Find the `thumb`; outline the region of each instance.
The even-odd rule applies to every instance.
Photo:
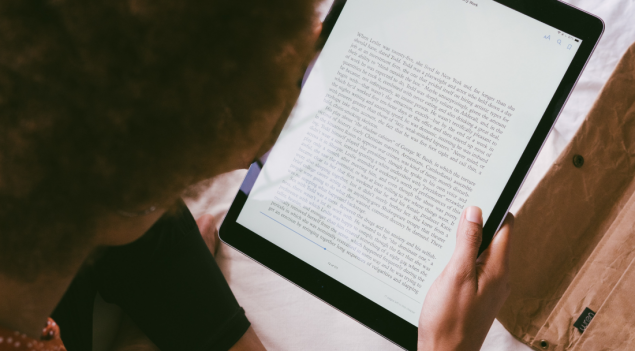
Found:
[[[472,206],[465,209],[461,217],[459,226],[457,232],[456,246],[452,258],[452,262],[462,271],[475,271],[477,255],[482,241],[483,224],[482,213],[480,208]]]
[[[511,236],[510,234],[513,228],[514,220],[514,216],[510,213],[508,213],[500,229],[493,239],[490,245],[478,259],[483,267],[484,271],[488,272],[491,276],[498,277],[506,275],[509,269],[509,260]]]

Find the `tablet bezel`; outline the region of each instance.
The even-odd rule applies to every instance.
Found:
[[[223,242],[250,257],[262,265],[391,341],[407,350],[417,350],[417,328],[409,323],[286,251],[240,225],[236,221],[261,170],[263,164],[253,163],[220,229],[220,237]],[[574,7],[555,0],[494,0],[501,4],[583,40],[580,47],[564,76],[513,172],[484,227],[482,251],[488,246],[499,227],[541,148],[551,130],[604,30],[604,24],[601,19]]]

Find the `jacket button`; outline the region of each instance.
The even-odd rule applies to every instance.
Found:
[[[549,343],[545,340],[541,340],[540,343],[540,347],[543,349],[548,349],[549,345]]]
[[[574,155],[573,158],[573,165],[577,168],[581,168],[584,164],[584,158],[580,155]]]

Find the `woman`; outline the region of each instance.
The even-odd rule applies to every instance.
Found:
[[[263,348],[227,287],[204,244],[187,209],[177,200],[186,187],[224,172],[245,167],[271,145],[298,93],[297,83],[312,52],[315,22],[315,1],[148,1],[8,0],[0,3],[0,165],[0,278],[0,350],[10,347],[62,347],[50,315],[60,323],[63,342],[69,350],[85,348],[93,330],[80,322],[91,320],[93,296],[99,291],[107,300],[118,303],[133,322],[161,349],[213,350],[217,349],[256,350]],[[478,349],[508,292],[506,281],[510,219],[486,252],[476,259],[482,228],[480,210],[470,207],[461,218],[455,255],[426,298],[419,330],[420,350]],[[206,291],[218,294],[212,304],[189,294],[203,296]],[[42,327],[50,320],[43,339]]]

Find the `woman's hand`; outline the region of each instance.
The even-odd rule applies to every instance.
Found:
[[[219,234],[215,217],[210,214],[204,214],[196,220],[197,225],[201,234],[208,248],[215,257],[220,246],[220,241]]]
[[[418,343],[418,351],[479,350],[496,316],[511,291],[508,282],[510,233],[513,226],[513,215],[508,214],[500,230],[489,247],[477,258],[478,252],[482,239],[482,229],[483,223],[481,210],[477,207],[469,207],[462,214],[458,230],[456,247],[449,263],[433,284],[426,297],[419,322]]]

